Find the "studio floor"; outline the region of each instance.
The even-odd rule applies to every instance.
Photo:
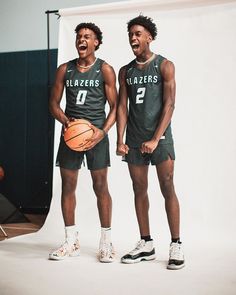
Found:
[[[185,245],[186,268],[176,271],[170,271],[166,269],[166,265],[168,257],[168,246],[162,244],[156,245],[157,257],[156,261],[144,262],[132,265],[125,265],[120,263],[120,258],[127,250],[128,245],[133,245],[129,242],[115,239],[116,251],[116,261],[111,264],[103,264],[98,262],[96,257],[97,243],[94,238],[83,237],[81,241],[81,256],[74,258],[69,258],[63,261],[48,261],[49,250],[56,246],[51,233],[44,227],[37,232],[8,239],[0,242],[0,250],[1,270],[0,283],[1,295],[29,295],[54,294],[61,295],[70,294],[91,295],[152,294],[158,294],[162,295],[175,294],[208,295],[236,295],[236,266],[235,247],[231,244],[225,245],[222,241],[211,243],[189,241]]]
[[[33,233],[38,231],[43,225],[46,218],[46,215],[38,214],[26,214],[25,217],[27,218],[29,222],[22,223],[18,223],[0,224],[1,228],[0,229],[0,241],[27,234]]]

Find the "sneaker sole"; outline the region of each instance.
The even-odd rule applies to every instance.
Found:
[[[167,265],[167,269],[172,270],[178,270],[183,268],[184,266],[185,268],[185,264],[179,265],[175,265],[171,264],[173,265]]]
[[[99,259],[100,262],[103,263],[110,263],[114,262],[114,258],[113,260],[103,260]]]
[[[149,255],[151,256],[141,257],[140,257],[136,259],[121,259],[121,262],[125,264],[131,264],[138,263],[142,261],[148,261],[155,260],[156,258],[156,256],[154,255]]]
[[[49,256],[49,260],[60,261],[65,259],[69,256],[58,257],[50,255]]]
[[[51,260],[60,261],[65,259],[69,257],[76,257],[80,255],[80,252],[78,251],[75,253],[74,253],[67,255],[59,257],[60,256],[56,257],[58,256],[49,255],[49,260]]]

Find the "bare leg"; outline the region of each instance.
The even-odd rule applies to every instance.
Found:
[[[146,236],[150,235],[149,220],[149,213],[148,215],[149,207],[149,201],[147,192],[148,184],[148,166],[145,165],[139,166],[131,164],[128,164],[130,175],[133,183],[133,187],[135,198],[135,204],[136,214],[139,226],[140,234],[142,236]]]
[[[179,207],[179,203],[175,192],[173,180],[174,168],[174,161],[169,158],[169,159],[156,166],[156,168],[159,180],[160,186],[161,191],[165,200],[165,207],[167,215],[170,230],[172,239],[173,238],[179,238],[180,211]]]
[[[93,188],[97,198],[97,204],[101,226],[106,228],[111,226],[112,205],[112,201],[111,197],[109,193],[107,179],[107,168],[103,168],[105,169],[93,170],[92,169],[91,174],[93,182]]]
[[[78,174],[78,170],[72,170],[61,168],[60,169],[62,181],[62,190],[61,205],[65,226],[70,226],[75,224],[75,217],[76,197],[75,193],[77,182]]]

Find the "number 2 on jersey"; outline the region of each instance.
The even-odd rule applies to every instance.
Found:
[[[145,87],[141,87],[137,89],[136,102],[136,104],[140,104],[143,103],[144,100],[143,99],[145,95],[146,88]]]
[[[85,102],[86,97],[87,93],[87,90],[79,90],[76,98],[76,104],[83,105]]]

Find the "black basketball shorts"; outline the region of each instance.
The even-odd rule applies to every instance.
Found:
[[[161,144],[163,145],[158,145],[156,149],[151,154],[147,153],[142,154],[140,150],[140,148],[130,148],[128,154],[125,155],[122,160],[128,163],[135,165],[149,165],[150,163],[153,165],[157,165],[169,159],[170,158],[175,161],[175,153],[173,144]]]
[[[80,169],[85,155],[86,159],[88,170],[96,170],[105,168],[110,166],[109,140],[108,136],[106,136],[95,146],[91,150],[81,152],[72,150],[65,144],[63,136],[61,136],[59,147],[56,160],[56,166],[63,168],[72,170],[76,170]]]

